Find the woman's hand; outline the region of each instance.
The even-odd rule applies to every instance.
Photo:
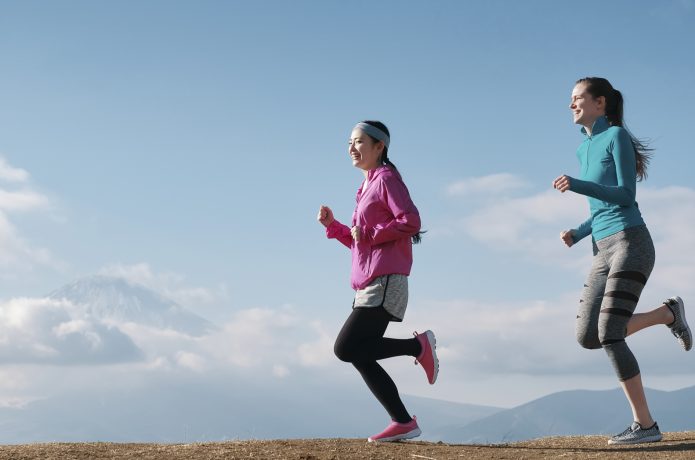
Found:
[[[354,241],[357,242],[360,240],[361,236],[360,229],[358,226],[355,226],[351,228],[351,234]]]
[[[318,213],[317,219],[323,226],[328,227],[335,219],[332,211],[328,206],[322,205]]]
[[[574,230],[565,230],[567,231],[562,231],[560,235],[562,240],[567,247],[572,247],[574,243],[574,239],[573,238],[574,234]]]
[[[553,187],[563,193],[568,190],[570,189],[570,183],[571,179],[570,177],[566,175],[562,175],[555,179],[552,184]]]

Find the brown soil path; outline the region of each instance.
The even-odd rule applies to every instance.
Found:
[[[593,436],[557,437],[504,445],[454,445],[439,443],[413,442],[375,444],[353,439],[288,440],[266,441],[245,441],[195,444],[155,444],[65,443],[0,446],[0,460],[78,460],[95,459],[195,460],[230,459],[335,460],[341,459],[428,460],[460,459],[475,460],[505,459],[509,460],[564,459],[596,459],[605,460],[622,459],[626,460],[649,459],[695,460],[695,432],[666,433],[663,442],[636,446],[608,446],[606,437]]]

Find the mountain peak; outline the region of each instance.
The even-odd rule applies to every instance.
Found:
[[[122,278],[102,275],[81,278],[50,293],[48,297],[55,300],[67,300],[79,307],[84,308],[86,313],[100,319],[121,322],[130,322],[160,328],[171,329],[193,335],[201,335],[213,327],[210,322],[153,290]]]

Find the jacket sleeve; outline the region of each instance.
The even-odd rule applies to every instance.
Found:
[[[573,240],[575,244],[584,238],[592,233],[592,219],[590,216],[586,221],[581,224],[575,229],[574,228]]]
[[[616,167],[617,185],[613,186],[604,185],[593,182],[570,178],[570,190],[580,194],[592,197],[607,202],[623,206],[630,206],[635,202],[636,190],[636,154],[629,135],[626,130],[620,129],[613,140],[612,147],[612,153]]]
[[[392,176],[380,181],[380,187],[379,192],[382,202],[386,205],[393,217],[370,228],[366,226],[360,229],[365,238],[372,245],[376,245],[403,238],[408,238],[416,234],[420,231],[421,223],[419,213],[411,199],[408,190],[401,180]]]
[[[326,234],[327,238],[332,239],[336,239],[344,245],[350,249],[353,241],[351,233],[350,228],[336,220],[334,220],[326,229]]]

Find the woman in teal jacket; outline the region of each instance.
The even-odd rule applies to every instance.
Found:
[[[650,150],[623,126],[623,95],[604,78],[591,77],[579,80],[574,87],[570,106],[575,124],[581,125],[586,138],[576,152],[582,169],[579,178],[562,175],[553,181],[553,187],[561,192],[570,191],[587,196],[590,207],[590,217],[577,228],[561,232],[561,240],[569,247],[591,234],[593,246],[593,264],[582,294],[578,311],[576,328],[578,341],[584,348],[593,349],[603,348],[611,361],[632,409],[634,421],[625,431],[611,438],[608,444],[628,444],[659,441],[662,435],[648,408],[637,361],[625,342],[625,337],[647,327],[665,323],[686,351],[692,348],[691,333],[685,318],[684,303],[679,296],[670,297],[659,307],[647,313],[634,314],[640,295],[654,265],[655,257],[654,246],[635,199],[637,180],[645,179]]]

